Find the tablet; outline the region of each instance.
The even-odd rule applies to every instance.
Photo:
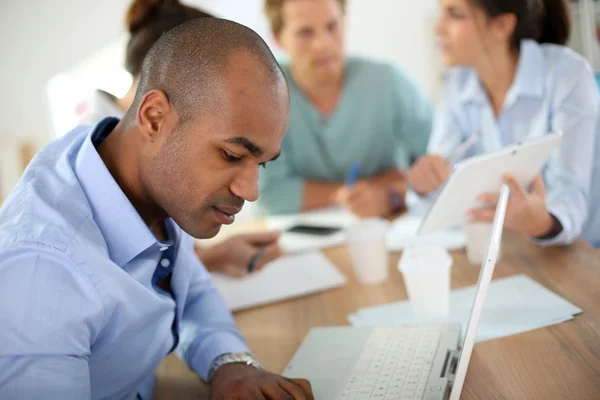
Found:
[[[456,164],[450,177],[424,219],[418,231],[418,235],[425,235],[438,231],[461,226],[469,222],[469,218],[466,214],[470,209],[477,208],[482,205],[475,200],[480,195],[486,193],[499,193],[501,188],[503,175],[511,172],[522,186],[528,186],[542,170],[552,154],[557,148],[561,138],[561,133],[552,133],[539,138],[531,139],[517,143],[494,153],[473,157],[462,161]]]

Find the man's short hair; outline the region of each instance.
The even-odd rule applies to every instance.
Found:
[[[276,35],[280,33],[282,29],[284,24],[282,12],[284,3],[295,0],[265,0],[265,11],[270,23],[272,32]],[[343,10],[345,10],[346,0],[337,0]]]
[[[163,91],[179,115],[182,122],[193,115],[205,104],[215,98],[216,90],[223,77],[223,71],[227,66],[227,61],[230,55],[237,51],[245,52],[252,56],[258,65],[264,68],[273,81],[285,81],[284,74],[268,46],[258,34],[249,28],[231,21],[214,18],[200,18],[182,24],[164,34],[152,47],[144,60],[140,79],[133,104],[126,116],[128,125],[135,121],[135,116],[143,98],[150,91],[155,89]]]

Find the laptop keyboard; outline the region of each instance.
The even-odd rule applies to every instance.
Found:
[[[424,394],[437,349],[441,333],[441,326],[418,326],[416,327],[374,328],[359,358],[341,398],[343,400],[395,400],[422,399]]]

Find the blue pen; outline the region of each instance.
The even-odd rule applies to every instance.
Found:
[[[358,177],[360,169],[360,165],[358,162],[354,162],[351,166],[348,173],[345,183],[345,186],[349,187],[354,185]]]

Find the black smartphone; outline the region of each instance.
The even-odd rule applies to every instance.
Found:
[[[304,225],[294,225],[286,230],[286,232],[304,234],[308,235],[325,236],[333,234],[342,230],[338,227],[326,226]]]

